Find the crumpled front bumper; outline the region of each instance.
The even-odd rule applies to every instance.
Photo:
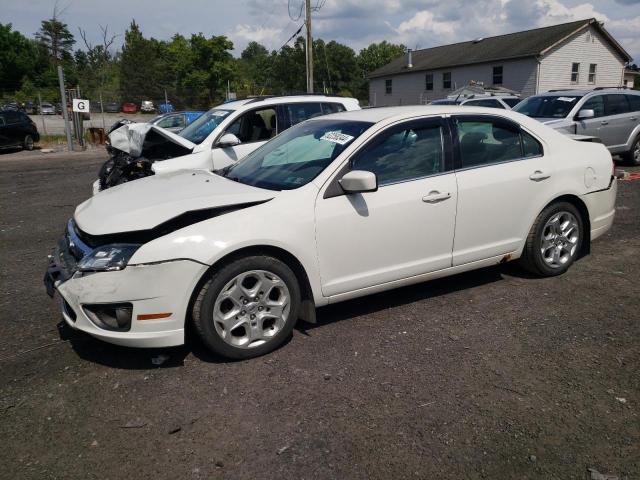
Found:
[[[58,244],[50,257],[44,283],[50,297],[57,292],[61,298],[61,309],[64,320],[72,328],[83,331],[99,339],[115,344],[134,347],[164,347],[182,345],[184,341],[184,328],[192,293],[197,283],[209,267],[195,261],[184,259],[151,264],[129,265],[121,271],[97,272],[75,272],[75,258],[66,245],[64,237]],[[133,307],[130,330],[126,331],[105,330],[92,321],[83,307],[88,305],[130,303]],[[166,315],[160,318],[153,318],[159,314]]]

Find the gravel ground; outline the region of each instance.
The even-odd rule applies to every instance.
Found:
[[[401,478],[584,479],[588,468],[628,479],[640,479],[640,333],[637,286],[640,282],[640,181],[620,181],[617,216],[613,231],[593,244],[592,253],[559,278],[531,279],[513,265],[485,269],[320,309],[318,325],[300,324],[285,347],[265,357],[243,362],[226,362],[209,354],[194,340],[187,347],[159,350],[136,350],[111,346],[63,327],[57,304],[46,296],[42,283],[46,257],[76,205],[90,194],[90,184],[106,154],[99,149],[82,153],[46,155],[38,152],[0,155],[0,243],[2,261],[0,311],[0,477],[15,479],[115,479],[128,478],[259,479],[397,479]],[[161,366],[153,365],[160,354],[169,357]]]

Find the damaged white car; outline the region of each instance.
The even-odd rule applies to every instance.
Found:
[[[603,144],[576,142],[532,119],[516,113],[476,107],[420,106],[368,109],[316,118],[296,125],[234,164],[217,172],[183,171],[144,179],[107,190],[79,205],[51,259],[44,281],[49,294],[59,293],[66,324],[109,342],[137,347],[161,347],[183,344],[187,323],[191,323],[209,349],[228,358],[248,358],[267,353],[285,342],[299,318],[314,322],[316,307],[435,278],[518,259],[524,267],[541,276],[561,275],[580,257],[589,252],[591,242],[612,227],[617,186],[611,156]]]
[[[178,134],[154,125],[129,123],[109,133],[109,151],[111,158],[103,165],[93,186],[93,193],[130,181],[156,174],[163,174],[184,169],[202,169],[211,171],[223,168],[239,160],[281,132],[307,119],[327,114],[360,109],[358,99],[323,95],[299,95],[258,97],[226,103],[216,107],[205,113]]]

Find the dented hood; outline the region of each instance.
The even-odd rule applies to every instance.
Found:
[[[146,123],[132,123],[126,124],[110,133],[109,140],[111,146],[128,154],[135,158],[141,156],[145,139],[150,131],[154,131],[168,140],[191,151],[197,145],[192,142],[174,133],[160,127]]]
[[[91,235],[101,235],[148,230],[188,212],[266,201],[275,197],[279,192],[259,188],[239,183],[206,171],[184,171],[149,177],[117,186],[103,191],[79,205],[76,209],[74,219],[81,230]]]

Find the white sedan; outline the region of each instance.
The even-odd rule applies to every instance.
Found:
[[[185,171],[140,180],[101,192],[78,207],[50,261],[45,280],[49,294],[60,293],[64,318],[69,325],[111,343],[140,347],[158,347],[184,344],[186,323],[192,322],[205,344],[215,353],[232,358],[248,358],[264,354],[284,343],[298,319],[315,321],[315,307],[517,259],[529,270],[542,277],[562,274],[580,257],[589,252],[591,242],[612,227],[617,186],[611,156],[602,144],[577,142],[532,119],[514,112],[474,107],[420,106],[371,109],[335,114],[306,121],[282,133],[238,163],[217,172]]]

